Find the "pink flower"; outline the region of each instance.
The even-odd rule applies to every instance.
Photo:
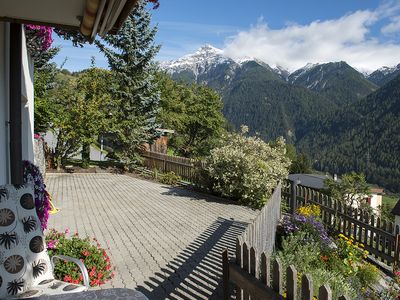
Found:
[[[47,247],[49,249],[54,249],[56,247],[53,241],[54,240],[50,240],[49,242],[48,240]]]
[[[69,234],[70,233],[70,229],[68,228],[65,229],[65,234]]]

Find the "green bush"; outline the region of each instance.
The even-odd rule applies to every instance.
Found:
[[[366,263],[361,266],[360,267],[358,271],[358,276],[361,282],[364,286],[369,285],[375,283],[379,280],[379,273],[377,267],[374,266],[374,265],[367,263]]]
[[[170,185],[176,185],[181,179],[181,177],[173,172],[172,171],[167,173],[159,175],[158,180],[162,183]]]
[[[290,160],[285,156],[286,147],[282,137],[272,144],[268,144],[256,137],[245,137],[246,129],[244,126],[241,134],[235,133],[225,135],[222,146],[212,150],[210,156],[206,158],[205,165],[205,169],[212,182],[212,190],[224,196],[238,200],[243,204],[256,208],[262,207],[266,202],[279,181],[287,177]]]
[[[98,286],[103,284],[114,276],[110,262],[110,259],[105,251],[95,239],[91,240],[88,237],[84,238],[80,238],[76,233],[70,238],[66,237],[70,230],[66,230],[65,233],[58,232],[54,229],[50,229],[46,235],[46,240],[48,252],[50,257],[54,255],[64,255],[79,259],[83,262],[88,270],[90,282],[90,286]],[[54,274],[57,279],[72,283],[79,284],[83,284],[83,279],[79,269],[76,264],[69,262],[64,262],[60,261],[55,265]],[[96,245],[93,244],[94,241]]]

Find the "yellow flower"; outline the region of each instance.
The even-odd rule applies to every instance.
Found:
[[[360,243],[359,246],[362,248],[366,247],[363,245],[365,244]]]

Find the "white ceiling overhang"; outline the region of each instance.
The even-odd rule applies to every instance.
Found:
[[[129,14],[136,4],[137,0],[0,0],[0,20],[19,23],[46,25],[60,28],[81,30],[84,35],[93,38],[98,32],[102,35],[109,33],[115,33]]]

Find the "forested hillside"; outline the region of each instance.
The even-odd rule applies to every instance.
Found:
[[[367,97],[356,102],[325,118],[314,124],[309,133],[297,143],[298,147],[312,157],[317,168],[323,171],[342,173],[352,171],[362,172],[366,174],[368,181],[379,184],[394,191],[400,191],[400,75],[380,89]]]
[[[337,108],[323,96],[317,94],[303,87],[293,86],[282,80],[275,74],[255,62],[247,62],[236,75],[230,84],[228,91],[223,94],[224,104],[223,112],[226,118],[237,128],[243,124],[248,125],[252,134],[259,133],[264,140],[274,139],[282,135],[289,142],[293,143],[306,132],[309,121],[316,118],[320,118],[324,114]]]
[[[368,80],[360,73],[345,62],[333,62],[329,63],[313,65],[303,69],[298,70],[290,75],[288,79],[290,83],[306,87],[311,90],[319,92],[329,98],[330,100],[339,105],[350,103],[366,96],[378,88],[376,85]]]

